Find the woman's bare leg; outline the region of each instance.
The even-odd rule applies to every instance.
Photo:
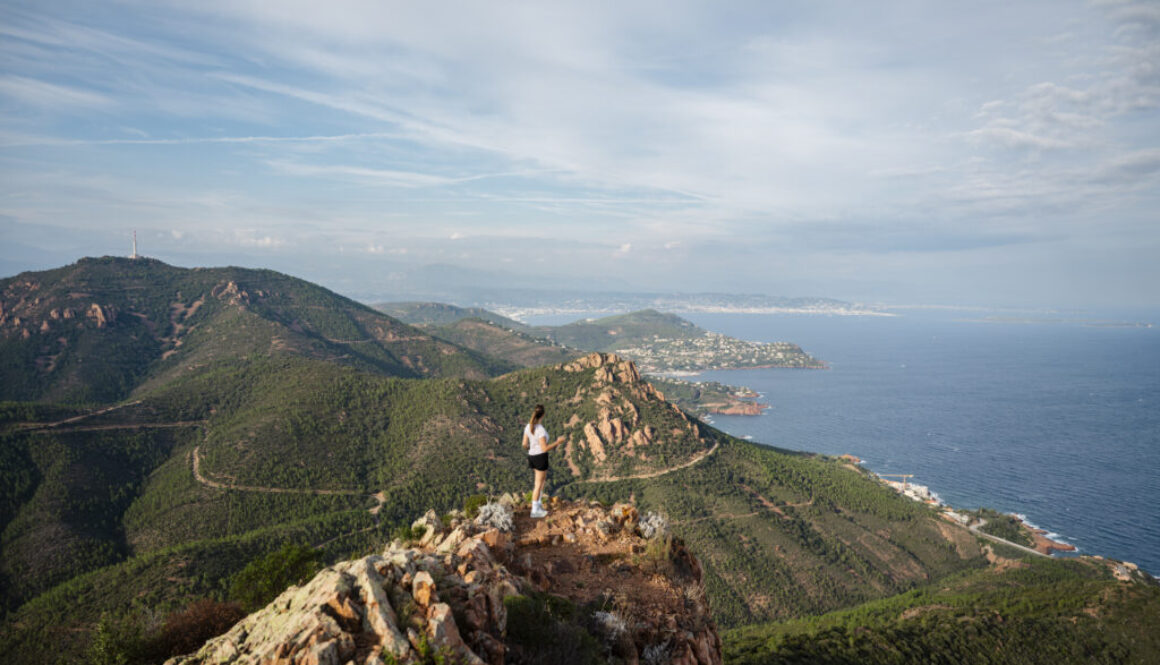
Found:
[[[537,502],[540,501],[540,497],[546,480],[547,472],[539,470],[534,470],[534,479],[533,502]]]

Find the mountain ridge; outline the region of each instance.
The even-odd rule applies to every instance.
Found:
[[[28,272],[0,281],[0,359],[5,361],[0,399],[32,399],[105,401],[121,399],[141,387],[144,375],[153,374],[155,386],[188,370],[246,354],[283,351],[329,359],[393,375],[411,377],[459,374],[481,378],[514,368],[440,340],[359,303],[312,284],[274,271],[237,268],[175,268],[154,259],[84,258],[77,263],[50,271]]]

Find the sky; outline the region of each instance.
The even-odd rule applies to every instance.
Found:
[[[1071,307],[1160,305],[1160,2],[1041,1],[722,2],[433,2],[242,0],[84,2],[0,0],[0,275],[57,267],[87,255],[128,254],[134,230],[142,253],[181,266],[237,265],[280,270],[369,301],[401,299],[434,281],[583,290],[719,292],[828,297],[867,303]]]

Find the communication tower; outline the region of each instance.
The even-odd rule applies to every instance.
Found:
[[[136,232],[134,229],[132,236],[132,253],[130,258],[135,260],[140,258],[137,249],[137,243]]]

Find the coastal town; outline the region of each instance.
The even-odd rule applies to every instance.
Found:
[[[766,367],[823,369],[827,367],[825,363],[807,354],[796,344],[785,342],[768,343],[747,341],[712,332],[707,332],[702,336],[682,339],[668,338],[657,336],[647,340],[638,340],[634,345],[615,349],[616,353],[632,359],[643,373],[679,375],[719,369],[762,368]]]

